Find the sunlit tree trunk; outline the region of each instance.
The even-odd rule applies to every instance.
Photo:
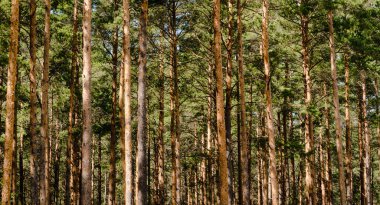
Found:
[[[131,205],[132,203],[133,193],[132,189],[133,185],[132,180],[132,138],[131,115],[131,67],[130,44],[130,15],[129,0],[123,0],[123,61],[123,65],[121,71],[120,81],[121,85],[120,90],[122,98],[120,98],[120,105],[123,109],[120,115],[122,125],[121,128],[121,133],[123,137],[121,137],[122,143],[121,141],[122,146],[121,146],[124,158],[123,162],[124,176],[123,185],[125,205]]]
[[[83,72],[82,76],[83,86],[82,100],[83,106],[83,125],[82,148],[82,160],[81,165],[82,169],[81,174],[81,205],[92,204],[92,164],[91,166],[92,158],[92,140],[91,117],[91,22],[92,4],[91,0],[84,0],[83,11],[83,65]]]
[[[271,82],[269,58],[269,37],[268,32],[269,10],[269,0],[263,0],[263,7],[262,30],[262,34],[263,56],[264,63],[265,83],[265,88],[266,110],[266,115],[268,138],[269,149],[270,167],[271,187],[272,199],[272,205],[279,205],[279,189],[277,172],[276,165],[276,158],[275,137],[273,121],[272,101],[271,92]]]
[[[19,26],[19,0],[11,0],[11,22],[10,37],[9,58],[9,62],[7,83],[6,106],[6,118],[5,131],[4,154],[3,170],[2,191],[2,205],[9,205],[11,198],[11,176],[13,169],[12,163],[13,159],[13,143],[15,123],[15,93],[17,74],[17,58],[18,48]]]
[[[365,204],[370,204],[371,200],[371,162],[370,149],[371,151],[370,142],[371,138],[370,136],[367,115],[367,97],[366,77],[367,79],[366,73],[363,69],[360,73],[361,84],[362,104],[362,121],[364,149],[364,176],[365,196],[367,203]]]
[[[142,205],[147,203],[147,183],[146,168],[147,164],[146,149],[147,127],[146,93],[146,79],[147,47],[147,32],[148,10],[148,0],[143,0],[141,4],[140,22],[139,39],[139,54],[138,81],[138,107],[137,116],[138,120],[137,135],[137,141],[136,164],[136,180],[135,201],[136,205]]]
[[[216,101],[217,129],[218,143],[218,147],[219,179],[219,187],[220,205],[228,205],[228,175],[227,154],[226,135],[224,114],[223,77],[222,67],[221,44],[220,11],[221,9],[220,0],[214,0],[214,51],[215,65],[216,87]]]
[[[337,77],[336,60],[335,48],[334,37],[333,14],[332,10],[328,11],[329,29],[329,40],[330,54],[331,72],[333,87],[333,92],[334,114],[335,119],[336,137],[336,143],[338,158],[338,164],[339,164],[338,168],[339,172],[340,202],[341,205],[345,205],[347,202],[346,188],[345,181],[345,172],[344,161],[343,157],[344,153],[342,145],[342,130],[341,125],[340,108],[338,92],[339,92],[338,87]]]

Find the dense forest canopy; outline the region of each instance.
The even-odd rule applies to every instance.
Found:
[[[379,91],[380,69],[380,1],[372,0],[130,0],[0,0],[0,152],[1,200],[3,205],[14,204],[100,204],[173,204],[206,205],[258,204],[262,205],[313,204],[380,204],[380,107]]]

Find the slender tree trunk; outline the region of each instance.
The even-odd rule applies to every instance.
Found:
[[[219,176],[219,189],[220,201],[221,205],[227,205],[229,200],[228,193],[228,171],[227,158],[226,135],[224,114],[223,77],[222,67],[221,44],[220,11],[221,9],[220,0],[214,0],[214,45],[215,43],[214,52],[215,63],[216,83],[216,100],[217,128],[218,144],[218,148]]]
[[[37,196],[39,188],[38,187],[39,176],[38,167],[37,147],[38,143],[36,134],[37,120],[37,95],[36,88],[37,90],[36,67],[36,51],[37,33],[36,10],[36,0],[30,0],[30,61],[30,70],[29,74],[30,84],[30,116],[29,120],[30,120],[29,124],[30,142],[30,164],[31,186],[31,196]],[[38,205],[38,197],[31,197],[31,205]]]
[[[116,26],[113,36],[112,65],[112,110],[111,125],[110,148],[110,165],[109,172],[108,191],[109,189],[108,196],[108,205],[116,205],[116,132],[117,98],[117,77],[118,55],[118,31],[120,27]],[[116,0],[114,2],[114,17],[115,19],[117,14],[118,8],[118,1]]]
[[[49,153],[50,147],[49,124],[49,111],[48,107],[49,87],[49,66],[50,37],[50,0],[45,0],[45,17],[44,40],[44,55],[43,70],[41,88],[42,86],[42,96],[41,119],[41,136],[43,143],[42,152],[44,153],[41,161],[41,167],[40,190],[40,205],[46,205],[50,204],[50,172],[49,168],[50,166]]]
[[[98,157],[97,155],[98,161],[97,167],[98,171],[97,175],[98,180],[97,189],[97,204],[100,205],[102,204],[102,170],[101,166],[102,162],[101,163],[102,159],[101,140],[101,138],[99,137],[97,146],[98,150]]]
[[[227,59],[226,82],[226,110],[225,114],[226,130],[227,149],[228,169],[228,174],[229,196],[229,200],[228,204],[233,205],[234,201],[233,188],[233,157],[232,148],[231,125],[231,110],[232,82],[233,55],[232,51],[233,41],[233,14],[234,16],[233,7],[233,0],[228,0],[228,28],[227,51]]]
[[[81,202],[83,205],[92,204],[92,199],[91,195],[92,191],[92,168],[91,164],[92,160],[92,140],[91,117],[91,22],[92,4],[91,0],[85,0],[83,7],[83,72],[82,76],[83,86],[83,125],[82,148],[82,158],[81,167],[82,165],[81,182],[82,185],[81,190]]]
[[[359,109],[358,114],[358,139],[359,153],[360,173],[360,204],[363,205],[367,205],[366,191],[365,182],[365,173],[364,160],[363,141],[363,129],[364,125],[363,120],[363,113],[362,108],[363,110],[362,103],[362,92],[361,87],[358,86],[358,105]]]
[[[139,61],[138,84],[138,116],[137,141],[136,164],[136,197],[135,201],[136,205],[142,205],[147,203],[147,183],[146,168],[147,164],[146,155],[147,115],[146,106],[146,79],[147,47],[147,32],[148,10],[148,0],[143,0],[141,4],[140,24],[139,39]]]
[[[161,31],[160,50],[160,59],[159,70],[160,68],[159,75],[159,86],[160,84],[159,93],[159,124],[157,142],[157,151],[156,156],[157,160],[157,164],[156,182],[156,199],[155,204],[157,205],[165,203],[165,199],[164,168],[165,146],[164,148],[164,134],[165,130],[164,123],[164,109],[165,91],[164,60],[164,33],[165,32]]]
[[[178,74],[177,51],[177,41],[176,12],[176,0],[171,0],[169,4],[170,18],[170,26],[169,30],[170,36],[170,47],[171,67],[170,78],[171,76],[170,89],[170,102],[171,120],[170,131],[171,139],[172,161],[172,187],[171,185],[172,198],[171,205],[177,205],[181,203],[180,182],[180,166],[179,143],[180,133],[179,126],[179,113],[178,90]]]
[[[4,153],[3,173],[2,188],[2,205],[9,205],[11,198],[11,176],[13,167],[12,164],[13,159],[12,159],[14,150],[13,149],[13,143],[15,123],[15,96],[17,73],[17,58],[18,48],[19,26],[19,0],[11,0],[11,25],[10,36],[9,59],[9,63],[7,83],[6,106],[6,117],[5,132]]]
[[[262,158],[262,177],[263,183],[262,181],[263,197],[263,205],[268,205],[269,203],[269,192],[268,173],[268,166],[269,162],[268,155],[268,145],[267,147],[268,141],[266,124],[266,116],[263,112],[261,122],[262,120],[262,135],[263,139],[262,152],[261,154]]]
[[[60,172],[60,163],[61,151],[59,135],[59,130],[58,119],[56,119],[55,126],[55,146],[54,173],[54,203],[57,205],[59,205],[59,190]]]
[[[124,158],[123,162],[124,174],[123,186],[124,194],[125,205],[132,205],[132,198],[133,194],[132,189],[133,185],[132,180],[132,144],[131,111],[131,67],[130,44],[130,15],[129,0],[123,0],[123,36],[124,34],[123,43],[123,63],[120,80],[121,86],[121,92],[120,105],[123,109],[121,111],[120,116],[122,125],[121,128],[121,133],[123,137],[121,137],[122,142],[122,146],[121,146]]]
[[[323,138],[322,131],[320,131],[319,136],[319,162],[321,166],[319,173],[320,173],[320,184],[321,196],[321,200],[320,200],[322,205],[328,205],[327,200],[326,187],[325,164],[325,156],[323,151],[325,142],[324,144]]]
[[[19,160],[19,181],[19,199],[18,203],[20,203],[22,205],[26,204],[25,203],[24,183],[24,172],[23,155],[23,138],[24,136],[22,132],[20,135],[20,143]]]
[[[78,22],[77,17],[77,10],[78,0],[74,0],[73,17],[73,25],[72,50],[71,68],[70,87],[70,101],[69,120],[68,135],[66,151],[66,187],[65,204],[67,205],[72,204],[76,204],[77,200],[76,189],[75,190],[76,185],[75,181],[77,172],[76,161],[76,150],[74,150],[73,139],[73,131],[75,123],[74,119],[75,113],[75,108],[76,94],[75,89],[77,71],[77,57],[78,53],[77,42]]]
[[[266,115],[268,134],[269,149],[270,165],[271,189],[272,193],[272,205],[279,205],[279,189],[277,172],[276,167],[276,155],[275,140],[275,136],[273,122],[272,104],[271,89],[271,82],[269,58],[269,51],[268,53],[269,45],[268,25],[269,17],[269,0],[263,0],[263,8],[262,31],[263,53],[265,80],[265,88],[266,110]]]
[[[238,60],[239,80],[240,100],[241,122],[241,129],[240,131],[241,139],[242,175],[242,198],[241,202],[244,204],[249,204],[250,200],[249,179],[248,150],[249,152],[248,144],[249,142],[247,134],[246,121],[246,116],[245,93],[244,71],[243,54],[243,31],[242,14],[242,10],[240,0],[237,0],[237,15],[238,19],[237,23],[238,31]]]
[[[282,200],[282,204],[288,204],[289,198],[289,191],[288,191],[290,187],[289,170],[289,162],[288,157],[289,159],[288,150],[288,117],[289,113],[288,96],[284,96],[284,99],[282,111],[282,124],[283,132],[284,148],[283,153],[284,151],[284,163],[282,192],[282,196],[283,196]],[[286,62],[285,65],[286,70],[285,71],[285,87],[288,88],[288,84],[290,76],[288,62]]]
[[[363,69],[360,74],[362,94],[362,115],[363,125],[362,123],[363,129],[364,153],[364,183],[366,191],[365,190],[365,195],[367,202],[366,204],[370,204],[371,200],[371,159],[370,152],[371,148],[370,145],[370,139],[371,141],[369,130],[367,116],[367,105],[366,94],[367,90],[366,85],[366,77],[367,79],[366,73]]]
[[[332,200],[333,195],[332,188],[332,160],[330,150],[330,140],[331,136],[330,131],[330,109],[328,105],[329,103],[326,97],[324,112],[325,122],[324,129],[325,127],[325,135],[326,139],[325,144],[326,142],[325,148],[327,157],[327,161],[325,164],[325,172],[326,189],[327,187],[326,194],[327,199],[326,203],[328,204],[332,204],[333,198]],[[324,96],[325,96],[329,95],[327,93],[326,83],[324,83]]]
[[[329,25],[329,38],[330,54],[331,72],[333,83],[333,92],[334,114],[335,118],[336,138],[336,143],[338,158],[338,164],[339,176],[340,198],[340,204],[343,205],[347,204],[347,200],[345,180],[345,173],[344,160],[343,158],[344,154],[342,142],[342,130],[341,125],[340,108],[338,92],[339,92],[338,87],[337,79],[336,58],[335,50],[334,35],[333,16],[333,12],[331,9],[328,13]]]
[[[305,120],[305,151],[306,155],[305,166],[305,196],[307,205],[311,204],[315,204],[316,199],[314,189],[314,156],[313,151],[314,145],[313,126],[313,122],[311,113],[306,113],[304,120]],[[301,13],[301,22],[302,44],[303,67],[304,87],[304,96],[305,106],[310,107],[312,99],[311,92],[311,83],[309,59],[309,41],[308,30],[309,18],[307,14]],[[308,4],[307,0],[301,0],[301,4],[304,5]]]
[[[380,103],[379,94],[379,85],[378,78],[375,78],[374,82],[374,86],[375,92],[376,102],[375,104],[376,108],[377,124],[376,133],[376,137],[378,141],[379,146],[380,144],[380,115],[379,107]],[[380,182],[380,175],[378,175],[376,179],[379,184]],[[380,158],[380,149],[378,149],[377,153],[378,155],[379,160]],[[380,170],[380,161],[377,163],[379,163],[378,167]]]
[[[353,182],[352,161],[352,153],[351,149],[352,145],[351,140],[351,126],[349,96],[350,89],[349,85],[350,79],[349,63],[347,51],[346,51],[344,55],[345,71],[345,121],[346,127],[345,131],[346,149],[346,156],[345,160],[346,162],[346,171],[347,169],[346,175],[347,197],[347,204],[352,204],[353,196]]]
[[[11,186],[11,191],[12,195],[11,200],[11,204],[16,205],[18,201],[17,184],[17,154],[18,150],[17,141],[17,119],[18,99],[18,95],[17,93],[19,88],[18,85],[16,85],[16,89],[15,94],[16,95],[15,100],[15,117],[14,115],[15,121],[15,125],[13,139],[13,150],[14,150],[12,158],[13,162],[12,163],[13,169],[12,167]],[[18,76],[19,73],[17,73],[17,84],[18,84],[19,83]]]

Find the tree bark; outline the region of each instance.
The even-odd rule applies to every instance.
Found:
[[[223,77],[222,67],[221,44],[220,11],[221,9],[220,0],[214,0],[214,46],[215,69],[216,83],[216,100],[217,130],[218,142],[218,146],[219,178],[219,182],[220,184],[219,189],[220,201],[221,205],[227,205],[229,200],[228,193],[228,173],[227,154],[226,135],[224,114]]]
[[[363,148],[364,150],[363,143],[363,130],[364,125],[363,121],[363,113],[362,108],[363,110],[362,101],[362,90],[360,86],[358,86],[358,105],[359,109],[358,114],[358,138],[359,154],[360,174],[360,204],[363,205],[367,205],[366,191],[365,182],[365,175],[364,156],[365,158],[364,153]]]
[[[37,90],[36,67],[36,55],[37,47],[36,49],[37,35],[36,7],[36,0],[30,0],[30,59],[30,63],[29,61],[30,67],[29,75],[30,83],[30,116],[29,120],[30,148],[30,164],[31,186],[31,196],[37,196],[39,188],[38,189],[39,183],[38,185],[39,179],[38,164],[37,149],[38,143],[36,134],[37,120],[37,95],[36,88]],[[38,205],[38,197],[31,197],[31,205]]]
[[[41,119],[41,137],[43,141],[43,145],[42,150],[43,154],[41,158],[41,167],[40,190],[40,205],[46,205],[50,204],[50,169],[49,171],[50,164],[49,153],[50,147],[49,124],[49,110],[48,106],[49,90],[49,63],[50,59],[49,55],[50,47],[50,11],[51,9],[50,0],[45,0],[45,17],[44,40],[44,56],[42,80],[41,86],[42,88],[42,96]]]
[[[136,164],[136,191],[135,189],[136,196],[135,201],[136,205],[142,205],[147,203],[147,183],[146,168],[147,164],[146,155],[147,115],[146,106],[146,81],[147,45],[147,32],[148,10],[148,0],[143,0],[141,4],[140,22],[139,41],[139,49],[138,86],[138,116],[137,141]]]
[[[366,85],[366,77],[367,79],[366,73],[363,69],[360,73],[361,85],[362,93],[362,115],[363,125],[362,123],[363,129],[364,153],[364,179],[365,193],[365,197],[367,201],[366,205],[367,204],[371,202],[371,161],[370,150],[371,150],[370,143],[370,139],[371,141],[369,130],[367,116],[367,105],[366,94],[367,90]]]
[[[227,51],[227,57],[226,80],[226,109],[225,115],[226,129],[227,150],[228,168],[228,174],[229,196],[229,200],[228,204],[233,205],[234,203],[233,177],[233,168],[232,170],[233,164],[232,142],[231,131],[231,114],[232,104],[231,100],[232,92],[232,80],[233,58],[233,53],[232,49],[233,43],[233,18],[234,14],[233,9],[233,0],[228,0],[228,28]]]
[[[91,112],[91,22],[92,4],[91,0],[84,0],[83,11],[83,72],[82,76],[83,86],[83,125],[82,148],[82,160],[81,164],[82,168],[81,179],[81,202],[83,205],[88,204],[92,204],[92,195],[91,197],[92,189],[92,168],[91,164],[92,160],[92,145]]]
[[[130,44],[130,15],[129,0],[123,0],[123,53],[123,65],[121,71],[120,80],[121,86],[120,90],[121,90],[120,106],[122,107],[120,115],[122,125],[121,128],[122,151],[124,158],[123,162],[124,176],[123,185],[125,205],[132,205],[132,200],[133,194],[132,189],[133,185],[132,180],[132,145],[131,110],[131,67]]]
[[[116,26],[113,35],[112,52],[112,108],[111,125],[110,148],[110,165],[109,169],[108,194],[108,205],[116,205],[116,132],[117,98],[117,77],[118,55],[118,31],[120,27]],[[114,2],[114,17],[115,19],[118,11],[118,1],[116,0]]]
[[[240,100],[241,124],[241,128],[240,132],[241,138],[241,144],[242,178],[242,198],[241,202],[244,204],[249,204],[250,200],[249,179],[248,149],[249,150],[248,146],[249,142],[247,134],[246,119],[245,90],[244,74],[243,53],[243,31],[242,14],[242,10],[240,0],[237,0],[237,14],[238,22],[237,20],[238,34],[238,60],[239,80]]]
[[[305,197],[307,205],[311,204],[315,204],[316,200],[314,189],[314,155],[313,150],[314,146],[313,125],[312,115],[308,111],[305,116],[305,151],[306,155],[305,166]],[[312,97],[311,88],[310,65],[309,52],[309,37],[308,31],[309,19],[308,14],[301,10],[301,23],[302,45],[302,51],[303,63],[302,65],[303,69],[304,85],[304,102],[307,107],[311,106]],[[301,0],[301,4],[304,5],[308,4],[308,0]]]
[[[345,74],[345,121],[346,127],[345,131],[346,149],[346,175],[347,197],[347,204],[352,204],[353,196],[353,181],[352,162],[352,156],[351,129],[351,123],[349,97],[350,87],[349,83],[350,83],[350,72],[348,55],[347,50],[344,54]]]
[[[265,88],[266,110],[266,115],[268,134],[269,149],[270,165],[271,189],[272,193],[272,205],[279,205],[279,189],[277,172],[276,165],[276,157],[275,138],[273,120],[272,106],[271,87],[270,65],[269,62],[269,51],[268,53],[269,45],[268,25],[269,17],[269,0],[263,0],[263,9],[262,30],[262,34],[263,56],[264,63],[265,83]]]
[[[164,163],[165,154],[164,139],[164,134],[165,130],[164,123],[164,112],[165,88],[164,57],[164,33],[165,32],[161,31],[160,46],[160,51],[159,56],[160,60],[159,69],[159,86],[160,84],[159,93],[159,124],[158,131],[156,155],[157,164],[156,172],[157,170],[156,177],[156,198],[155,205],[165,204],[165,196]]]
[[[97,204],[100,205],[102,204],[102,171],[101,164],[102,158],[101,142],[101,138],[99,137],[97,146],[98,150],[98,154],[97,159],[98,157],[97,172],[98,170],[97,176],[98,180],[97,189]]]
[[[337,79],[336,58],[335,50],[334,35],[333,16],[333,12],[331,9],[328,13],[329,27],[329,41],[330,53],[331,73],[333,84],[333,96],[334,110],[336,138],[336,143],[338,158],[338,164],[339,176],[340,198],[340,204],[345,205],[347,202],[346,188],[345,181],[345,172],[344,161],[343,157],[344,153],[342,145],[342,130],[341,125],[340,108],[338,92],[339,92]]]
[[[171,205],[177,205],[181,203],[180,182],[180,163],[179,142],[180,134],[179,125],[179,113],[178,90],[178,74],[177,51],[177,25],[176,14],[177,6],[175,0],[171,0],[169,4],[170,18],[169,30],[170,36],[170,48],[171,68],[170,75],[171,79],[170,86],[170,107],[171,115],[170,134],[171,138],[172,162],[172,181],[171,192],[172,196]]]
[[[10,36],[9,59],[8,76],[7,80],[6,109],[5,139],[4,146],[4,161],[3,165],[2,196],[2,205],[9,205],[11,198],[11,176],[13,169],[12,163],[13,159],[13,140],[14,136],[15,120],[14,116],[15,112],[15,93],[17,74],[17,58],[18,48],[19,26],[19,0],[11,0],[11,23]]]
[[[77,71],[78,67],[77,59],[78,53],[77,41],[78,25],[77,12],[78,0],[74,0],[73,13],[73,32],[71,49],[72,55],[71,61],[70,92],[70,97],[69,120],[68,135],[66,151],[66,188],[65,203],[66,205],[73,204],[77,204],[78,196],[78,185],[77,174],[78,176],[77,158],[78,158],[76,149],[73,148],[78,146],[74,144],[74,135],[73,137],[75,123],[76,107],[75,103],[77,99],[76,98],[76,79],[78,75]]]

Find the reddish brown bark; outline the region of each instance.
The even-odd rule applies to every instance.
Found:
[[[269,148],[270,170],[271,183],[272,205],[279,205],[279,189],[277,172],[276,165],[276,157],[275,138],[273,120],[272,102],[271,91],[271,84],[270,80],[271,78],[270,74],[269,53],[268,48],[269,50],[268,20],[269,21],[269,0],[263,0],[263,9],[262,30],[262,34],[263,56],[264,63],[265,83],[265,88],[266,110],[266,114],[268,137]]]
[[[50,168],[50,159],[49,155],[50,147],[49,124],[49,107],[48,103],[49,93],[49,66],[50,59],[49,55],[50,47],[50,10],[51,6],[50,4],[50,0],[45,0],[45,17],[44,40],[44,56],[42,80],[41,86],[42,88],[42,96],[41,119],[41,138],[43,141],[42,150],[43,154],[41,158],[41,167],[40,190],[40,205],[46,205],[50,204]]]
[[[17,58],[18,48],[19,26],[19,0],[11,0],[11,23],[10,36],[9,59],[9,63],[7,83],[6,106],[6,118],[5,131],[4,154],[3,170],[2,191],[2,205],[9,205],[11,198],[11,176],[13,169],[12,163],[13,159],[13,143],[15,123],[15,93],[17,74]]]
[[[228,176],[227,151],[226,138],[224,105],[223,86],[222,58],[221,53],[221,44],[220,11],[221,9],[220,0],[214,0],[214,50],[215,66],[216,88],[216,104],[217,126],[218,146],[219,154],[218,158],[219,166],[219,187],[220,205],[228,205]]]

